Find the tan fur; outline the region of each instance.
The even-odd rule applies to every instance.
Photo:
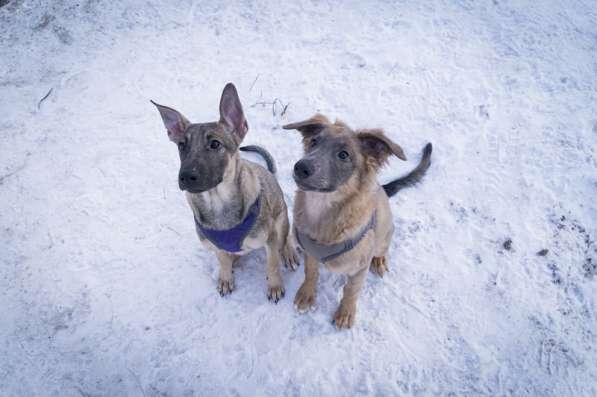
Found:
[[[346,182],[335,191],[330,193],[322,193],[298,190],[295,197],[294,212],[294,224],[295,228],[321,244],[333,244],[354,237],[367,223],[376,212],[376,224],[354,248],[337,258],[324,264],[329,271],[347,275],[348,281],[344,287],[342,299],[333,317],[334,322],[338,328],[349,328],[354,324],[356,313],[356,302],[367,275],[369,268],[381,277],[388,269],[386,256],[394,229],[388,198],[376,178],[376,173],[386,160],[387,154],[373,158],[363,149],[358,134],[376,135],[382,137],[385,142],[389,142],[392,152],[400,147],[388,139],[381,130],[363,130],[355,132],[349,129],[344,123],[337,121],[331,126],[325,116],[317,115],[315,121],[326,123],[326,131],[333,130],[333,134],[344,135],[349,137],[360,156],[356,159],[357,169]],[[317,261],[305,252],[305,280],[295,296],[295,305],[300,312],[306,311],[315,304],[317,282],[319,273]]]

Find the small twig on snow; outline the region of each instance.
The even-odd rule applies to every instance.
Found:
[[[167,225],[166,224],[166,228],[170,230],[179,236],[181,236],[181,235],[178,231],[171,227]]]
[[[283,116],[284,116],[284,115],[286,112],[290,104],[290,102],[288,103],[284,106],[282,111],[280,115]]]
[[[255,84],[260,76],[260,74],[257,74],[257,75],[254,80],[250,87],[249,91],[250,93],[253,88]]]
[[[134,378],[137,384],[137,385],[141,391],[143,396],[145,397],[146,395],[139,378],[136,373],[131,370],[131,369],[127,367],[127,369],[131,374]]]
[[[51,94],[53,90],[53,86],[46,94],[45,96],[40,99],[37,106],[38,110],[40,110],[42,102],[48,98]]]
[[[0,185],[2,185],[7,178],[12,176],[23,170],[25,168],[27,163],[25,161],[24,163],[13,170],[4,175],[0,176]]]
[[[279,116],[283,116],[286,112],[290,103],[284,104],[280,99],[276,98],[271,102],[261,101],[259,101],[254,103],[250,106],[251,108],[260,105],[262,106],[271,105],[272,109],[272,115],[275,116],[277,115],[277,104],[279,103],[281,107],[282,105],[282,110]]]
[[[80,394],[84,397],[89,397],[91,396],[79,387],[77,385],[76,388]]]
[[[256,102],[250,106],[251,108],[256,106],[259,105],[265,106],[266,105],[270,105],[274,102],[270,102],[258,101],[260,102]]]

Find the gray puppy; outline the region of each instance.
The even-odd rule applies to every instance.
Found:
[[[270,154],[263,148],[256,146],[238,147],[248,131],[248,127],[237,91],[233,84],[228,83],[223,90],[220,103],[220,118],[218,122],[190,123],[184,116],[174,109],[152,102],[159,111],[171,141],[177,144],[181,162],[178,180],[180,189],[184,191],[194,216],[197,233],[201,242],[215,252],[220,264],[220,269],[217,289],[223,297],[234,290],[233,264],[241,256],[253,250],[265,247],[267,258],[267,296],[269,300],[276,302],[283,297],[285,292],[279,266],[281,260],[292,270],[296,269],[297,259],[289,234],[289,222],[282,192],[274,176],[275,168]],[[269,170],[240,157],[238,149],[257,152],[265,158]]]

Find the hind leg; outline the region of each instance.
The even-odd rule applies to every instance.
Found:
[[[382,278],[389,270],[388,255],[387,255],[394,230],[394,226],[391,222],[392,216],[386,199],[378,208],[379,219],[376,231],[376,246],[373,257],[370,264],[370,271]]]
[[[386,256],[385,255],[383,256],[374,256],[371,261],[370,268],[371,272],[378,275],[378,276],[383,278],[384,274],[389,271],[389,268],[388,268]]]
[[[299,259],[293,243],[293,237],[290,231],[288,218],[286,212],[280,215],[276,226],[278,235],[283,238],[283,244],[281,248],[280,253],[284,265],[288,270],[294,271],[298,268],[299,264]]]
[[[268,288],[267,295],[267,299],[276,303],[282,298],[284,297],[285,293],[283,282],[279,268],[280,256],[280,251],[279,242],[275,239],[271,239],[265,247],[266,251],[267,261],[266,265],[267,283]]]
[[[388,272],[389,270],[387,257],[387,253],[389,248],[389,244],[391,240],[392,232],[393,227],[385,236],[382,241],[378,241],[378,248],[375,253],[371,261],[370,268],[371,272],[383,278],[384,274]]]
[[[288,258],[284,257],[285,254],[286,238],[288,231],[288,220],[285,212],[277,218],[272,231],[265,246],[267,259],[266,269],[268,290],[267,294],[268,300],[272,301],[276,303],[285,296],[285,291],[280,271],[280,261],[282,260],[287,263]]]

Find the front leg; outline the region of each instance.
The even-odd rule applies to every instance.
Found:
[[[231,293],[234,288],[233,265],[240,256],[223,251],[217,251],[216,255],[218,259],[220,266],[217,289],[221,296],[224,296]]]
[[[267,270],[266,268],[268,290],[267,294],[268,300],[272,301],[276,303],[285,295],[285,292],[279,267],[281,258],[279,245],[276,240],[268,242],[266,246],[267,266]]]
[[[348,280],[344,287],[343,296],[339,305],[333,317],[333,322],[338,329],[346,328],[350,328],[354,323],[356,315],[356,302],[365,280],[368,273],[368,266],[366,266],[353,275],[348,277]]]
[[[300,312],[305,312],[314,306],[316,297],[316,288],[318,283],[319,273],[319,263],[305,252],[304,257],[305,280],[297,292],[294,301],[296,310]]]

